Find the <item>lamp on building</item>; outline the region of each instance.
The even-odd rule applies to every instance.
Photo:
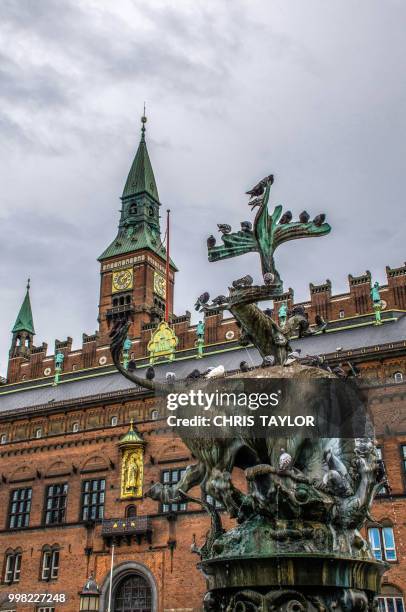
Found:
[[[80,611],[97,611],[99,608],[99,602],[100,592],[97,584],[94,577],[92,572],[80,593]]]

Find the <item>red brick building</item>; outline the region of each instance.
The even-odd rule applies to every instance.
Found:
[[[125,312],[132,317],[130,354],[141,369],[147,362],[147,344],[165,309],[165,251],[161,244],[158,191],[146,145],[144,124],[141,141],[126,182],[117,236],[99,258],[101,276],[98,332],[83,336],[82,349],[72,351],[72,338],[55,342],[55,354],[62,354],[55,371],[55,356],[47,354],[47,345],[35,346],[33,317],[28,289],[13,329],[7,380],[0,388],[0,610],[79,611],[81,592],[91,573],[99,588],[96,610],[107,610],[111,585],[113,612],[189,612],[201,610],[204,581],[196,567],[197,557],[190,550],[193,539],[201,543],[208,528],[208,520],[198,504],[162,505],[142,495],[154,481],[175,482],[185,466],[193,460],[184,444],[167,430],[152,396],[132,385],[117,372],[111,362],[108,334],[111,323]],[[386,268],[387,284],[381,288],[383,325],[376,326],[370,295],[371,275],[349,276],[349,291],[335,296],[330,281],[318,286],[310,284],[310,300],[304,303],[310,322],[320,313],[331,322],[326,334],[292,341],[305,354],[323,354],[331,364],[355,364],[373,388],[373,407],[379,431],[382,456],[390,485],[374,503],[369,534],[375,555],[389,561],[392,569],[386,574],[380,606],[386,612],[404,610],[402,599],[406,594],[406,536],[405,515],[406,467],[405,386],[406,366],[406,266]],[[255,348],[239,346],[236,322],[218,312],[205,317],[204,358],[196,362],[196,333],[189,311],[179,317],[172,313],[176,266],[170,262],[169,312],[179,342],[175,362],[155,366],[158,380],[170,369],[181,379],[197,366],[201,369],[222,363],[227,372],[235,372],[243,359],[255,368],[261,360]],[[9,594],[47,594],[50,601],[10,602]],[[277,311],[279,301],[295,302],[291,288],[274,306]],[[113,543],[114,551],[112,582],[110,576]],[[53,596],[64,592],[66,603]],[[91,601],[92,582],[86,593]],[[132,419],[136,425],[136,432],[129,426]],[[131,467],[132,456],[139,462]]]

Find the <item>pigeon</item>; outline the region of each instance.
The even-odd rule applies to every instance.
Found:
[[[306,210],[305,210],[300,213],[299,218],[300,223],[308,223],[310,218],[310,216],[307,212]]]
[[[273,314],[273,312],[271,308],[267,308],[263,311],[268,317],[272,318]]]
[[[245,221],[241,222],[241,230],[245,232],[249,232],[252,231],[252,223],[249,221]]]
[[[318,215],[313,219],[313,224],[319,227],[323,224],[326,218],[326,215],[323,213]]]
[[[166,375],[166,382],[171,385],[173,385],[174,384],[176,380],[176,376],[174,372],[167,372]]]
[[[208,248],[212,248],[215,247],[216,243],[216,238],[212,235],[210,235],[207,239],[207,246]]]
[[[248,363],[245,361],[241,361],[239,367],[242,372],[248,372],[250,369]]]
[[[269,355],[265,356],[262,363],[262,368],[271,367],[275,364],[275,357],[272,355]]]
[[[219,365],[219,366],[211,368],[210,371],[205,374],[205,378],[207,379],[216,378],[223,376],[225,372],[225,369],[223,365]]]
[[[218,296],[212,300],[212,304],[215,305],[219,305],[223,304],[227,302],[227,300],[226,296],[222,295],[220,295]]]
[[[136,363],[135,361],[131,359],[128,363],[128,371],[130,372],[135,370],[136,368]]]
[[[250,190],[245,193],[252,196],[260,196],[264,193],[265,189],[268,184],[272,185],[274,181],[274,177],[272,174],[264,178],[258,183]]]
[[[148,380],[152,381],[155,377],[155,371],[153,367],[151,366],[149,366],[146,371],[146,376],[147,380]]]
[[[253,199],[252,197],[248,203],[249,206],[251,206],[251,210],[252,210],[256,207],[258,207],[262,205],[263,203],[263,198],[261,197],[254,197]]]
[[[232,228],[231,227],[230,225],[226,224],[217,224],[218,229],[222,234],[226,234],[225,235],[230,233]]]
[[[300,359],[300,351],[298,350],[289,353],[283,365],[285,366],[289,366],[290,365],[299,359]]]
[[[288,224],[292,219],[292,212],[290,211],[286,211],[282,216],[279,221],[279,224]]]
[[[237,289],[251,286],[253,282],[253,278],[249,274],[245,276],[232,282],[232,284],[233,288]]]
[[[333,374],[334,374],[339,378],[346,378],[347,376],[346,372],[345,371],[340,364],[332,369]]]
[[[289,470],[292,466],[293,465],[293,461],[292,457],[289,453],[285,452],[287,451],[283,448],[280,449],[281,453],[279,459],[279,470],[284,471],[285,471]]]
[[[199,311],[205,303],[206,305],[210,298],[210,294],[208,292],[204,292],[204,293],[200,295],[196,302],[194,306],[196,311]]]
[[[197,369],[195,369],[186,376],[186,379],[190,380],[191,378],[192,380],[200,378],[202,376],[201,372]]]
[[[264,274],[263,279],[266,286],[270,285],[274,282],[275,276],[273,273],[269,272],[268,272]]]

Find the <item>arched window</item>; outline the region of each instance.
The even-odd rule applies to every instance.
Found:
[[[154,216],[154,210],[151,206],[149,209],[149,216],[152,217]]]
[[[112,416],[111,419],[111,425],[112,427],[117,426],[118,422],[118,417],[116,416]]]
[[[379,607],[379,612],[405,612],[405,605],[402,591],[396,587],[392,585],[383,585],[381,592],[377,598]]]
[[[72,432],[74,432],[74,433],[79,431],[80,425],[79,427],[79,422],[74,422],[72,425]]]
[[[136,204],[132,204],[129,209],[129,213],[132,215],[136,214],[137,212],[137,208]]]
[[[21,337],[19,336],[18,335],[16,341],[16,345],[17,347],[21,346]]]
[[[38,428],[36,428],[35,433],[35,437],[38,439],[42,437],[42,428],[40,427]]]
[[[119,306],[118,305],[118,300],[119,299],[115,298],[113,300],[113,307]]]
[[[151,413],[151,419],[154,420],[158,420],[159,416],[159,411],[157,410],[153,410]]]
[[[345,316],[345,312],[342,308],[339,312],[339,318],[344,318]]]
[[[115,593],[114,602],[114,612],[128,612],[128,610],[139,610],[143,612],[152,612],[152,598],[151,587],[145,578],[140,575],[133,574],[126,577],[119,583]]]
[[[20,579],[22,554],[21,549],[17,548],[19,549],[14,550],[8,549],[5,554],[4,575],[4,582],[8,584],[18,583]]]
[[[40,579],[44,581],[54,580],[58,578],[59,568],[59,545],[55,545],[51,547],[49,546],[44,546],[42,552],[41,566],[41,570]]]
[[[394,381],[395,383],[399,383],[403,382],[403,373],[398,371],[399,372],[395,372],[393,376],[394,377]]]
[[[137,513],[135,505],[131,505],[126,508],[126,518],[135,518]]]
[[[7,442],[7,434],[1,434],[0,440],[0,444],[6,444]]]
[[[395,540],[393,527],[389,525],[380,527],[376,526],[368,528],[368,536],[372,552],[375,558],[379,560],[383,560],[393,562],[397,560]]]

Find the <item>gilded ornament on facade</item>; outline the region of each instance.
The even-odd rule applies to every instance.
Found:
[[[150,363],[154,363],[158,358],[165,357],[171,361],[175,358],[175,350],[178,343],[178,338],[167,322],[162,321],[152,335],[151,339],[148,344],[147,348],[150,354]]]
[[[121,480],[121,498],[136,497],[142,497],[143,479],[143,447],[124,449],[122,457]]]

